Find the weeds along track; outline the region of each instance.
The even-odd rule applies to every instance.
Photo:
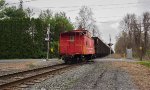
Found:
[[[19,89],[28,87],[30,85],[35,85],[33,84],[38,83],[46,79],[47,77],[48,79],[48,76],[52,75],[59,74],[60,71],[65,70],[72,67],[77,66],[77,64],[69,65],[62,64],[58,64],[58,65],[49,66],[40,68],[33,69],[19,72],[5,75],[0,76],[0,89],[3,90],[19,90]]]

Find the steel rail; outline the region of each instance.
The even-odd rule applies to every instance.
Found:
[[[38,78],[45,76],[43,75],[48,75],[53,73],[54,72],[61,70],[62,70],[71,66],[73,65],[57,64],[59,65],[50,66],[41,68],[31,69],[33,70],[28,70],[20,72],[15,73],[2,76],[0,76],[0,80],[3,80],[7,82],[5,82],[0,84],[0,89],[4,89],[12,86],[21,82],[24,82],[31,79],[33,80],[36,79],[40,79]],[[17,76],[18,77],[22,77],[20,78],[15,80],[14,78]],[[29,75],[26,74],[31,74]]]

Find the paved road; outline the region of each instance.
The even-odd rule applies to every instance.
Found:
[[[109,61],[112,62],[116,61],[120,61],[131,62],[140,62],[138,60],[134,59],[130,59],[122,58],[118,59],[110,58],[99,58],[94,60],[99,61],[105,61],[103,62],[107,61],[105,62]]]
[[[31,61],[42,62],[47,60],[45,59],[2,59],[1,58],[0,63],[9,63],[22,62],[26,62]],[[55,61],[59,59],[55,58],[53,59],[49,59],[49,61]]]

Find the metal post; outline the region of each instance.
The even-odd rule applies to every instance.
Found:
[[[110,59],[111,57],[111,46],[109,47],[110,49]]]
[[[49,41],[47,41],[47,59],[46,60],[50,59],[49,58]]]
[[[110,41],[109,45],[110,51],[110,59],[111,57],[111,45],[112,47],[111,39],[111,35],[109,33]]]
[[[47,62],[49,58],[49,48],[50,36],[49,37],[50,31],[50,25],[49,23],[47,30],[47,60],[46,58]]]

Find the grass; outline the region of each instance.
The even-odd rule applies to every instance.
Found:
[[[142,62],[137,62],[140,64],[146,66],[150,68],[150,61],[140,61]]]

